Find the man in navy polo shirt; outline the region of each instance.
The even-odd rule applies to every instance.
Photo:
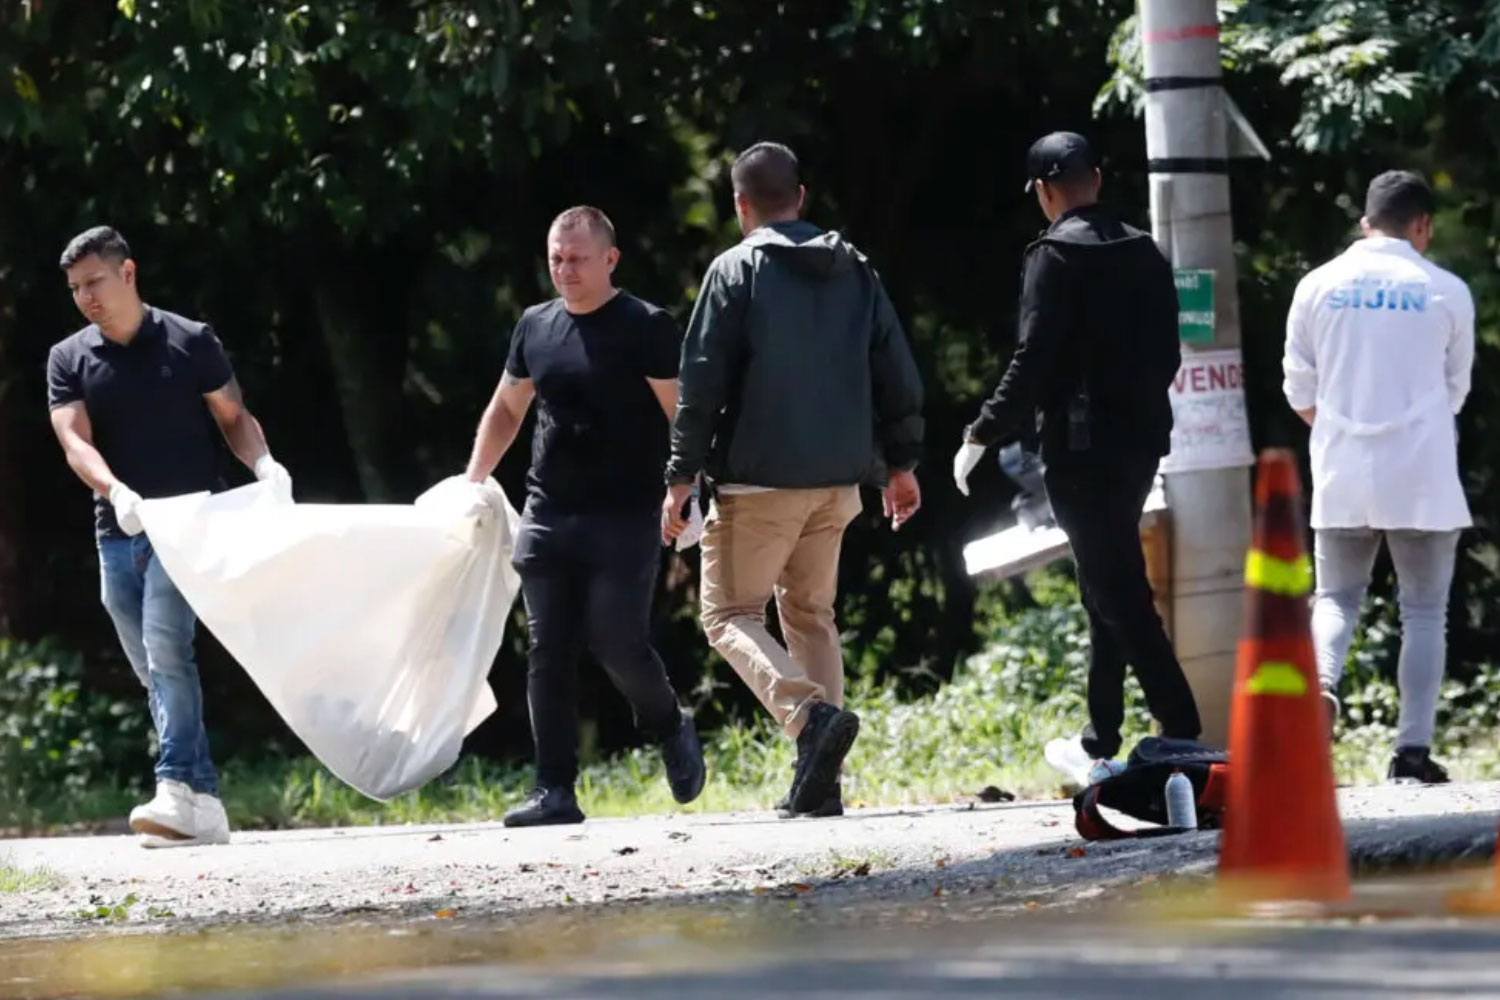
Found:
[[[143,499],[223,489],[217,470],[215,425],[237,457],[289,499],[292,485],[288,471],[270,456],[260,425],[246,408],[222,345],[208,326],[142,303],[137,286],[137,269],[124,238],[102,225],[73,238],[60,260],[76,305],[91,323],[52,348],[47,368],[51,421],[70,467],[95,492],[95,517],[104,604],[113,621],[128,660],[148,692],[148,704],[159,741],[156,798],[131,812],[130,825],[148,848],[228,842],[229,831],[203,721],[202,697],[194,651],[195,615],[166,574],[143,531],[137,508]]]

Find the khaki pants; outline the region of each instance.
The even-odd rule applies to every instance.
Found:
[[[791,738],[800,734],[809,706],[820,701],[841,707],[843,696],[843,657],[834,611],[840,550],[844,530],[862,509],[858,486],[718,495],[702,540],[702,620],[709,643],[727,660]],[[774,595],[786,647],[778,643],[765,628],[766,605]]]

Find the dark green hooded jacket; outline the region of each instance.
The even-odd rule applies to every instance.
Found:
[[[679,403],[672,431],[672,454],[667,470],[668,482],[685,482],[704,471],[713,482],[780,488],[809,488],[883,482],[886,468],[911,469],[919,460],[923,431],[921,382],[901,325],[875,271],[864,256],[836,232],[824,232],[806,221],[764,225],[714,260],[707,273],[692,314],[682,353]]]

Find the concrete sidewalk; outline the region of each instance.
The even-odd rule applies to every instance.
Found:
[[[0,855],[23,869],[44,868],[61,878],[58,887],[0,896],[0,938],[193,929],[209,925],[344,917],[489,919],[542,909],[729,896],[753,899],[802,898],[815,889],[819,900],[853,902],[982,892],[990,910],[1084,903],[1121,884],[1209,873],[1214,863],[1218,835],[1210,833],[1115,844],[1085,844],[1073,831],[1070,803],[1050,802],[862,810],[841,819],[782,821],[767,813],[694,814],[593,821],[578,827],[510,831],[496,824],[437,827],[383,827],[237,834],[232,845],[147,852],[126,836],[0,842]],[[1357,865],[1378,868],[1432,857],[1476,859],[1492,855],[1500,816],[1500,782],[1426,788],[1387,786],[1342,790],[1340,799]],[[135,903],[107,919],[86,919],[85,914],[122,905],[132,895]]]

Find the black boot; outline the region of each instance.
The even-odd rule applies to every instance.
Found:
[[[701,743],[692,718],[685,713],[680,715],[677,730],[660,745],[669,784],[674,798],[679,804],[687,804],[695,800],[701,793],[705,784],[706,772]]]
[[[790,793],[777,803],[776,808],[779,817],[784,819],[801,818],[829,818],[842,816],[844,812],[841,791],[841,783],[834,783],[832,796],[810,812],[799,813],[793,812],[790,806]]]
[[[504,827],[525,827],[578,824],[584,822],[585,818],[578,805],[572,787],[547,788],[539,786],[531,792],[523,803],[505,814],[503,821]]]
[[[1450,779],[1445,769],[1431,758],[1429,747],[1398,747],[1389,767],[1387,776],[1390,781],[1403,783],[1440,784],[1449,783]]]
[[[798,738],[798,764],[788,802],[789,811],[799,815],[811,814],[824,808],[829,800],[839,796],[839,781],[843,762],[858,735],[859,719],[854,713],[820,702],[811,706],[806,723]]]

